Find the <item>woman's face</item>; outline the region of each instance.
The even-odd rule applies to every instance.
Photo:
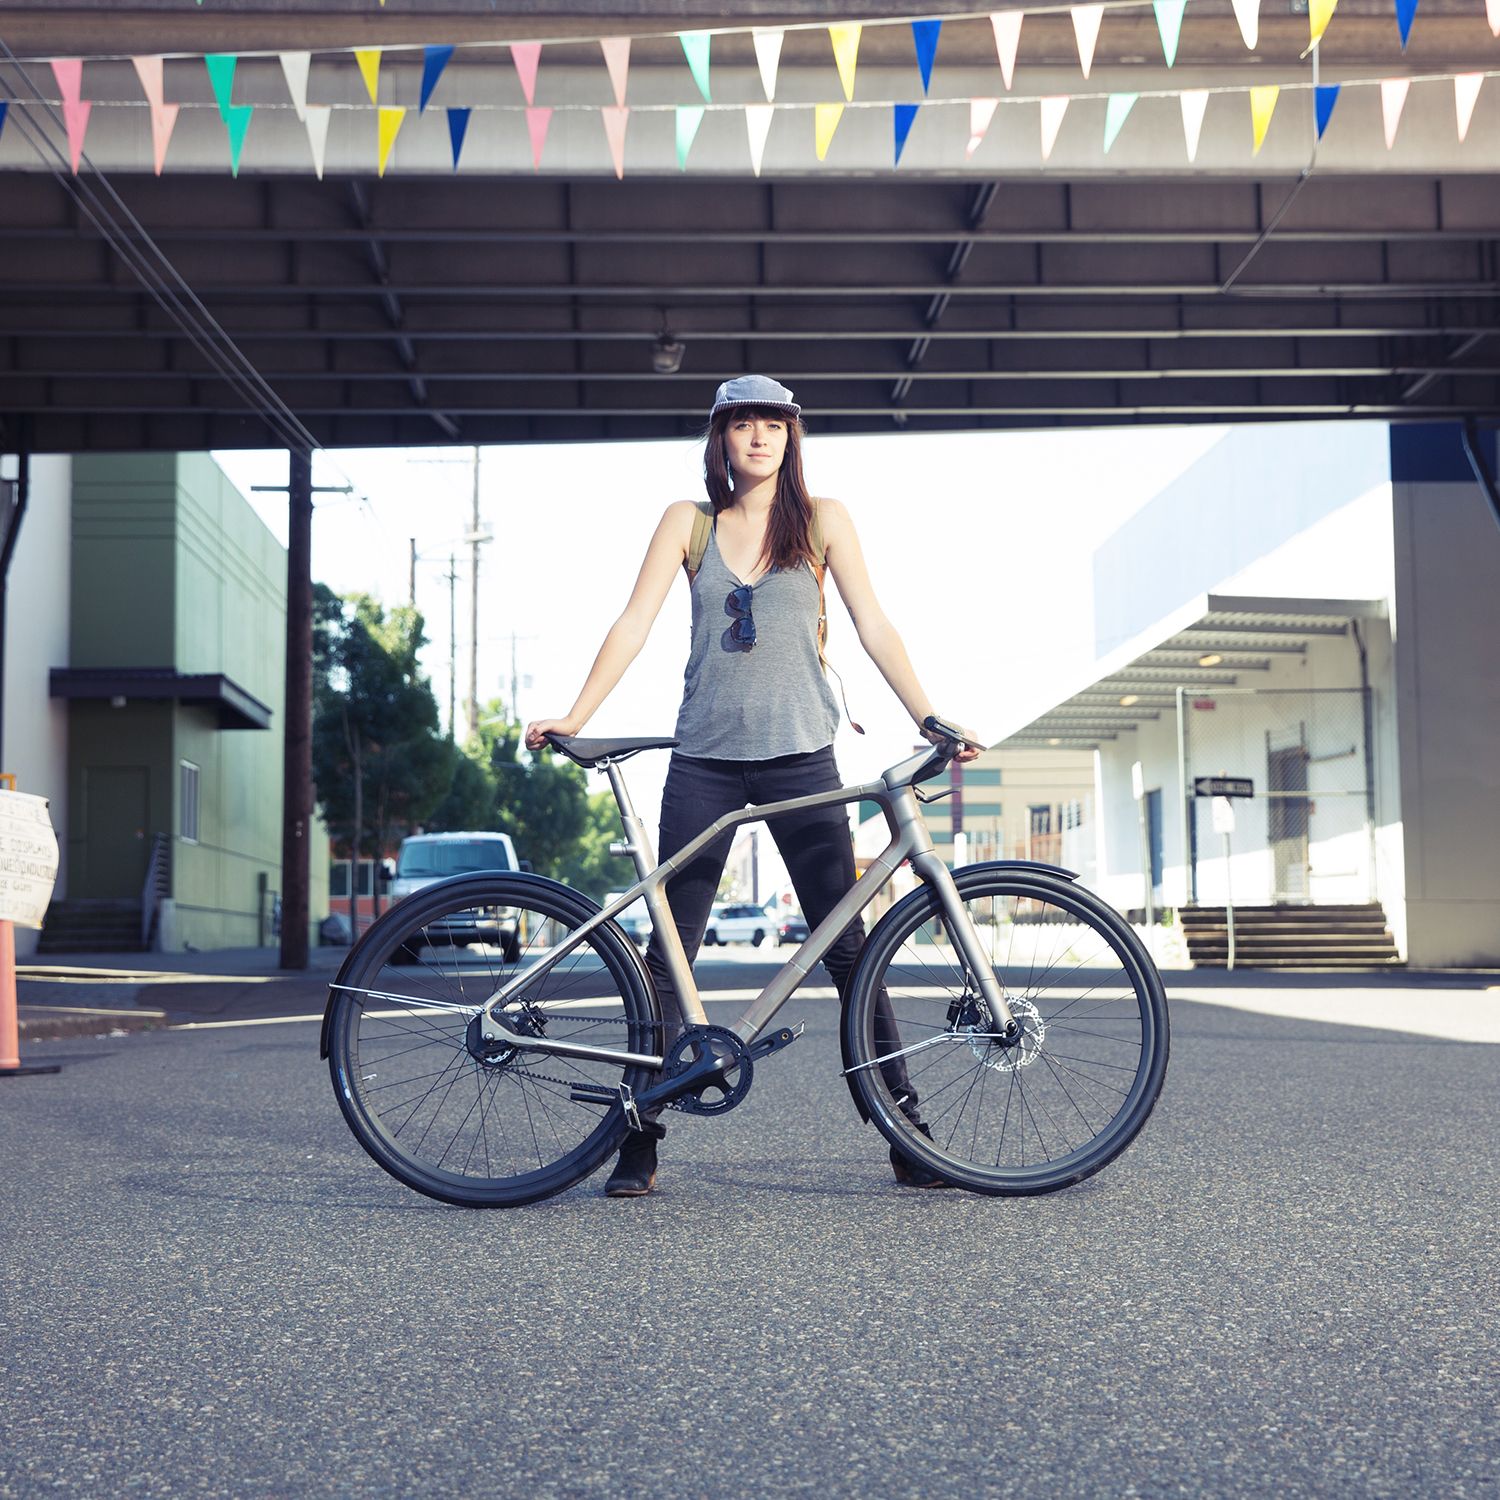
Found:
[[[787,446],[787,420],[775,414],[755,415],[748,413],[732,415],[725,430],[728,465],[734,473],[752,483],[775,474],[781,466]]]

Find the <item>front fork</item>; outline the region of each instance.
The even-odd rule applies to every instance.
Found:
[[[940,857],[933,850],[913,854],[911,861],[913,868],[936,892],[947,926],[969,974],[975,983],[989,1013],[992,1029],[1009,1041],[1015,1039],[1020,1030],[969,913],[962,900],[952,873]]]

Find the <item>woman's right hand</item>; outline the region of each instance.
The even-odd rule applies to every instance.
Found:
[[[571,719],[549,719],[533,721],[527,725],[524,738],[526,748],[534,751],[543,748],[546,743],[545,736],[550,733],[568,737],[575,735],[581,726],[577,724]]]

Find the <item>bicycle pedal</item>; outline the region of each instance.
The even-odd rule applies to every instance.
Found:
[[[793,1028],[782,1028],[759,1040],[748,1049],[748,1055],[753,1060],[758,1060],[784,1048],[799,1038],[805,1030],[805,1022],[800,1022]]]

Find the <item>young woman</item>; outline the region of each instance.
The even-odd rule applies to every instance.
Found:
[[[812,501],[803,476],[801,412],[789,389],[766,377],[748,374],[720,385],[711,412],[704,457],[705,484],[713,509],[712,529],[697,572],[691,576],[692,631],[683,698],[662,802],[658,859],[672,855],[727,811],[833,789],[843,785],[832,754],[839,707],[825,677],[819,646],[820,599],[815,538],[821,532],[824,556],[865,648],[926,739],[939,740],[920,726],[932,710],[898,634],[877,601],[849,512],[836,500]],[[576,737],[637,656],[676,576],[688,563],[699,506],[686,501],[669,505],[656,529],[627,607],[609,631],[572,710],[563,718],[531,722],[525,744],[538,750],[548,733]],[[846,809],[834,806],[768,820],[810,928],[816,927],[856,880]],[[733,836],[733,829],[667,882],[667,895],[688,961],[698,953]],[[657,1142],[666,1132],[655,1120],[643,1120],[644,1130],[629,1132],[605,1191],[612,1197],[644,1196],[655,1184]],[[857,917],[822,960],[843,996],[865,937]],[[662,1002],[668,1046],[683,1026],[665,960],[654,938],[645,959]],[[942,1187],[944,1180],[891,1149],[897,1182],[914,1187]],[[906,1113],[917,1123],[917,1097],[899,1060],[887,1066],[886,1077]],[[980,748],[966,745],[957,759],[973,760]]]

